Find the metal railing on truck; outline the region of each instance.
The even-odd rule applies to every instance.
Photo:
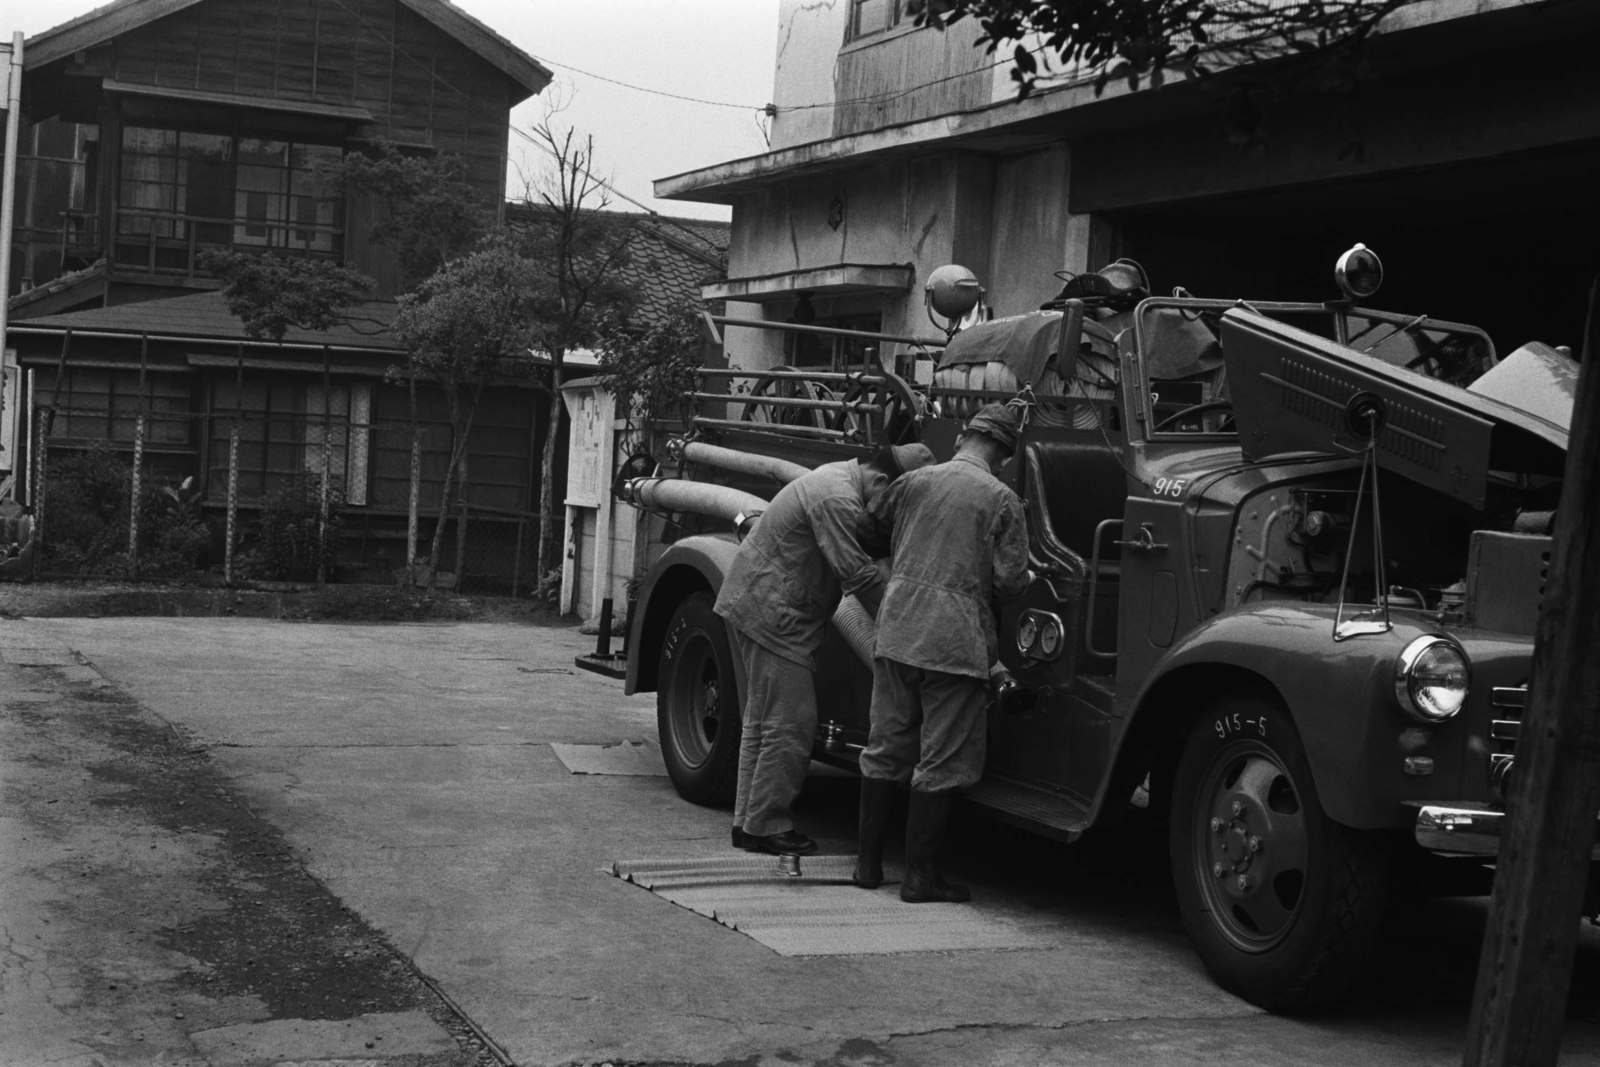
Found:
[[[868,349],[868,361],[875,369],[853,372],[814,370],[784,366],[755,370],[732,368],[701,368],[697,373],[700,387],[685,397],[700,405],[739,405],[738,417],[698,413],[688,421],[693,430],[719,434],[734,431],[870,447],[913,440],[920,422],[927,412],[927,399],[919,389],[882,364],[874,347]],[[945,345],[945,340],[788,323],[706,315],[713,345],[723,343],[719,328],[728,326],[907,346],[928,356]],[[727,383],[728,391],[715,391],[714,383]]]

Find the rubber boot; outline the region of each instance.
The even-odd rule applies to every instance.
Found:
[[[882,858],[887,830],[900,790],[894,781],[886,779],[862,778],[861,783],[858,834],[858,855],[852,879],[855,885],[865,889],[877,889],[883,882]]]
[[[956,791],[926,792],[914,790],[910,793],[906,837],[907,873],[900,890],[901,901],[912,903],[941,902],[964,902],[970,899],[968,886],[944,880],[938,869],[938,860]]]

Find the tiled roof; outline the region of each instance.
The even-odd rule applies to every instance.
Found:
[[[135,336],[146,334],[185,337],[223,343],[249,340],[238,318],[228,311],[220,290],[26,319],[15,323],[16,327],[54,328],[118,333]],[[369,301],[350,309],[349,318],[353,324],[340,323],[326,330],[311,331],[291,327],[283,339],[285,343],[402,351],[389,331],[397,306],[390,301]]]
[[[634,222],[637,229],[630,260],[620,273],[623,281],[638,300],[636,315],[645,322],[663,320],[685,304],[700,305],[700,288],[703,283],[724,277],[727,271],[725,258],[689,248],[695,239],[648,216],[641,216]]]
[[[645,322],[660,320],[685,303],[701,304],[700,286],[706,282],[722,279],[726,274],[726,251],[730,229],[728,223],[625,212],[606,212],[606,217],[635,230],[629,262],[619,271],[621,281],[637,300],[636,317]],[[515,228],[519,219],[544,209],[523,204],[510,204],[507,212],[509,224]]]

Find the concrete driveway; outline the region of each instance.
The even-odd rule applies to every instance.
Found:
[[[245,619],[40,619],[29,623],[81,653],[119,686],[206,745],[257,813],[282,828],[314,874],[404,952],[520,1064],[681,1063],[800,1064],[1378,1063],[1459,1064],[1483,903],[1430,901],[1399,913],[1381,983],[1347,1012],[1304,1021],[1268,1016],[1217,989],[1200,968],[1177,921],[1159,859],[1146,859],[1145,842],[1101,842],[1064,848],[987,830],[958,841],[983,909],[1033,934],[1037,949],[790,958],[606,873],[613,861],[726,851],[728,815],[682,802],[664,777],[573,776],[549,746],[553,743],[602,744],[655,737],[654,695],[624,697],[620,683],[575,670],[572,657],[593,645],[573,629],[500,624],[318,625]],[[1580,943],[1576,1017],[1568,1024],[1565,1063],[1600,1062],[1600,942],[1590,930]],[[815,777],[801,813],[827,853],[852,851],[854,787],[848,779]]]

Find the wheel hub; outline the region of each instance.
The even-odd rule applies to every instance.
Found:
[[[1212,848],[1214,874],[1220,877],[1246,874],[1255,863],[1263,848],[1263,841],[1251,824],[1249,809],[1235,802],[1233,807],[1242,809],[1227,819],[1216,815],[1211,821],[1213,839]]]

